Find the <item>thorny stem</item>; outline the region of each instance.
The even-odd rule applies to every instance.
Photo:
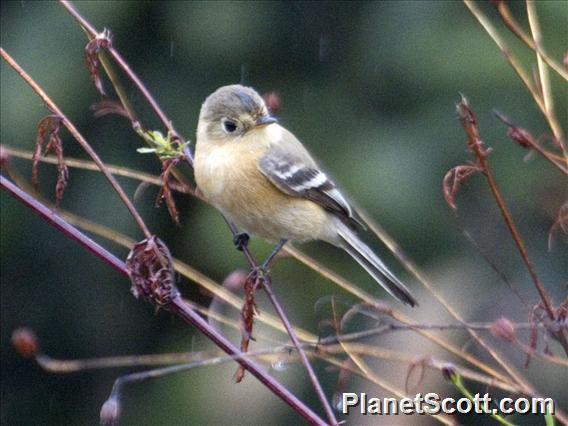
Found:
[[[62,112],[52,100],[43,90],[14,60],[10,55],[5,52],[3,48],[0,48],[0,53],[2,57],[36,93],[43,101],[49,110],[60,118],[65,127],[94,161],[110,183],[113,188],[117,193],[147,238],[152,235],[141,217],[113,175],[112,175],[98,155],[75,127]]]
[[[457,106],[459,118],[468,138],[468,145],[477,158],[478,163],[481,168],[500,211],[517,247],[522,259],[528,270],[550,320],[555,322],[555,315],[548,295],[536,272],[535,268],[529,256],[521,236],[516,227],[512,217],[506,206],[492,173],[487,160],[487,151],[483,147],[483,143],[479,136],[476,119],[474,113],[470,108],[466,98],[463,96],[461,101]],[[561,329],[557,334],[559,341],[568,355],[568,343]]]
[[[324,425],[327,424],[308,407],[278,382],[263,371],[261,367],[247,358],[229,341],[209,324],[184,301],[179,297],[174,299],[168,309],[195,327],[229,355],[239,355],[238,362],[307,421],[312,424]],[[23,191],[3,176],[0,176],[0,186],[12,196],[30,208],[46,221],[61,231],[68,237],[76,241],[92,253],[110,265],[124,276],[128,278],[128,272],[124,263],[85,235],[62,219],[52,211]]]

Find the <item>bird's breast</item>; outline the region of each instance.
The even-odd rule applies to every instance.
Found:
[[[319,206],[308,200],[287,195],[276,188],[260,171],[256,163],[264,151],[263,147],[256,147],[252,144],[240,144],[237,142],[232,144],[197,146],[195,160],[195,178],[198,186],[208,201],[242,229],[265,239],[273,241],[283,238],[294,240],[303,240],[320,239],[325,230],[328,214]]]

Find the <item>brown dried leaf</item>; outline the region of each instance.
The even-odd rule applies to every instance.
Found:
[[[494,111],[494,113],[500,121],[501,120],[508,127],[507,134],[508,137],[520,146],[526,149],[530,148],[537,144],[537,143],[531,133],[525,129],[516,126],[505,116],[498,111]]]
[[[242,336],[240,346],[241,352],[246,353],[248,349],[251,340],[255,340],[252,336],[254,321],[254,317],[258,312],[258,308],[255,299],[255,295],[256,289],[262,285],[264,278],[263,272],[257,268],[249,274],[244,284],[245,295],[244,296],[244,303],[241,312],[240,323]],[[243,366],[239,365],[238,369],[235,375],[235,380],[238,384],[244,378],[245,370]]]
[[[104,29],[102,33],[98,34],[95,38],[89,41],[85,48],[85,60],[88,71],[95,86],[101,95],[106,95],[99,72],[101,63],[100,62],[99,54],[102,49],[108,49],[112,44],[110,30]]]
[[[175,201],[173,197],[173,192],[170,186],[170,182],[173,180],[172,176],[172,172],[175,166],[180,162],[180,158],[176,158],[169,160],[164,160],[162,163],[162,173],[161,175],[162,185],[155,201],[155,206],[159,207],[164,199],[169,213],[176,225],[181,226],[179,218],[179,213],[177,209]]]
[[[126,260],[126,264],[132,284],[131,291],[136,298],[142,297],[146,300],[155,304],[157,308],[163,307],[167,308],[172,301],[180,296],[179,292],[175,284],[175,271],[173,267],[173,261],[169,250],[165,244],[155,235],[134,245]]]
[[[38,129],[35,148],[32,158],[32,184],[37,191],[39,180],[39,160],[42,155],[43,147],[47,139],[47,144],[43,155],[47,155],[52,152],[56,155],[58,162],[57,169],[58,171],[55,191],[56,195],[56,206],[59,206],[62,199],[68,182],[69,174],[68,169],[65,163],[63,149],[63,144],[60,136],[61,124],[61,118],[56,115],[49,115],[41,120],[38,124],[37,129]]]
[[[443,179],[443,194],[447,203],[455,213],[457,210],[457,206],[455,202],[455,197],[459,190],[462,183],[475,173],[481,171],[480,167],[471,164],[469,165],[462,165],[454,167],[447,172]]]
[[[466,98],[462,95],[461,101],[457,104],[456,108],[459,119],[468,137],[468,147],[471,152],[482,157],[487,157],[491,152],[491,148],[485,148],[483,141],[479,138],[478,125],[475,115]]]

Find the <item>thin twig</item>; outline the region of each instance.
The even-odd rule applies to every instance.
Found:
[[[71,134],[93,160],[107,179],[113,188],[117,193],[131,214],[146,237],[149,237],[151,234],[138,212],[126,194],[100,158],[81,134],[37,83],[17,64],[12,57],[5,52],[3,48],[0,48],[0,53],[3,59],[12,67],[43,101],[51,112],[58,116],[63,124]]]
[[[370,379],[380,387],[400,398],[406,397],[407,395],[397,389],[389,382],[383,378],[375,374],[368,366],[358,354],[351,350],[350,344],[339,339],[338,339],[341,346],[345,352],[354,363],[364,374],[364,375]],[[335,301],[335,297],[332,297],[331,302],[334,327],[338,336],[341,336],[341,323],[337,314]],[[444,424],[451,425],[456,424],[453,420],[444,416],[433,416],[434,419]]]

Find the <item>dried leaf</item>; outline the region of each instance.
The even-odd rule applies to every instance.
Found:
[[[457,206],[455,202],[455,197],[459,190],[462,183],[475,173],[482,170],[476,165],[460,165],[449,170],[443,178],[443,194],[447,203],[455,213],[457,210]]]
[[[177,209],[175,201],[173,197],[173,192],[170,186],[170,182],[172,181],[172,172],[174,168],[179,162],[180,158],[169,159],[162,162],[162,168],[163,170],[161,175],[162,185],[156,199],[155,204],[158,208],[165,199],[166,205],[169,213],[176,225],[180,226],[179,213]]]
[[[462,99],[456,106],[458,117],[468,137],[468,141],[467,142],[469,150],[473,153],[478,154],[483,157],[487,157],[491,152],[491,148],[485,148],[483,141],[479,138],[478,125],[474,112],[472,111],[466,98],[462,94]]]
[[[172,301],[180,296],[179,292],[175,284],[175,273],[172,258],[168,248],[162,241],[155,236],[153,236],[136,244],[130,252],[126,260],[126,264],[132,285],[131,291],[136,298],[141,297],[155,304],[157,308],[167,307]]]
[[[47,139],[47,144],[43,155],[47,155],[52,152],[56,155],[58,162],[57,169],[58,171],[55,191],[56,197],[56,206],[59,206],[62,199],[68,182],[69,174],[68,169],[65,163],[63,149],[63,144],[60,136],[61,124],[61,118],[56,115],[49,115],[41,120],[38,124],[37,129],[38,129],[35,148],[32,158],[32,184],[37,191],[39,180],[39,160],[42,155],[43,147]]]
[[[110,30],[104,29],[102,33],[98,34],[95,38],[89,41],[85,48],[85,59],[86,65],[92,80],[99,93],[104,96],[106,95],[99,72],[101,63],[100,62],[99,54],[102,49],[108,49],[112,44]]]
[[[534,138],[530,132],[525,129],[516,126],[505,116],[498,111],[494,111],[494,113],[504,124],[508,126],[507,135],[508,137],[520,146],[526,149],[530,148],[537,144]]]
[[[244,284],[245,293],[243,306],[241,310],[240,325],[242,334],[240,348],[243,353],[247,352],[251,340],[255,340],[252,336],[254,321],[254,317],[258,312],[258,308],[255,299],[255,293],[257,288],[261,287],[264,280],[263,272],[259,269],[254,269],[248,276]],[[244,378],[245,370],[243,366],[239,365],[238,369],[235,375],[235,380],[238,384]]]

